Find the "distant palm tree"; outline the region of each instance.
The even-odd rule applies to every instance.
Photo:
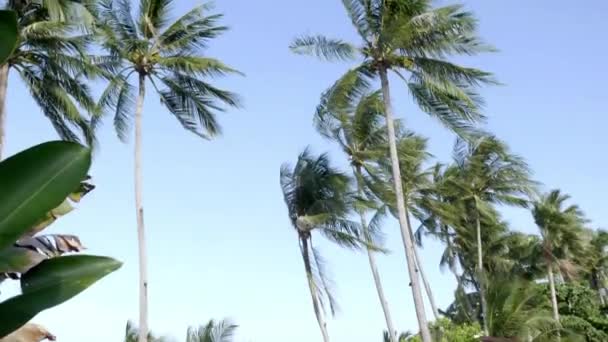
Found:
[[[325,307],[323,299],[327,299],[331,313],[335,313],[336,303],[331,291],[331,284],[325,273],[324,262],[312,241],[313,232],[317,231],[324,237],[342,247],[358,249],[369,245],[363,236],[360,226],[356,223],[348,220],[347,217],[352,207],[353,196],[350,186],[350,180],[347,175],[332,167],[326,154],[314,157],[307,148],[299,157],[294,167],[286,164],[282,166],[280,174],[280,182],[291,224],[297,233],[300,250],[304,265],[314,311],[324,342],[329,342],[329,337],[324,317]]]
[[[532,283],[519,280],[504,275],[488,282],[487,293],[487,323],[488,331],[485,336],[493,336],[493,338],[482,339],[482,341],[522,341],[545,342],[555,341],[559,331],[559,323],[552,318],[548,306],[547,300],[537,292]]]
[[[327,60],[350,60],[360,56],[360,65],[343,75],[342,80],[353,79],[363,80],[367,77],[379,76],[381,82],[395,189],[397,196],[397,206],[418,322],[424,342],[431,342],[431,337],[427,324],[421,291],[414,260],[413,244],[405,213],[405,204],[403,199],[389,84],[388,72],[393,71],[406,82],[415,102],[426,112],[437,118],[450,128],[463,133],[470,127],[470,123],[482,118],[479,109],[480,98],[474,91],[474,87],[480,84],[493,82],[490,74],[476,69],[459,66],[445,61],[446,56],[457,54],[476,54],[483,51],[491,50],[476,37],[477,22],[472,14],[462,10],[461,5],[432,8],[430,0],[409,0],[405,1],[387,0],[343,0],[344,7],[361,40],[359,44],[352,44],[339,39],[328,38],[321,35],[300,37],[292,43],[291,48],[295,53],[316,55]]]
[[[485,291],[483,251],[482,240],[482,226],[485,218],[491,228],[494,224],[496,215],[491,205],[496,204],[504,204],[524,207],[528,206],[528,199],[533,193],[536,185],[531,179],[531,172],[523,159],[511,153],[506,145],[495,137],[489,136],[483,136],[472,142],[467,143],[461,140],[456,146],[454,151],[455,163],[458,171],[457,176],[451,179],[451,184],[462,203],[461,212],[466,216],[470,223],[474,223],[477,243],[477,278],[481,302],[482,314],[482,326],[485,333],[489,330],[486,324],[487,314],[484,291]]]
[[[238,326],[227,320],[218,321],[210,320],[206,325],[198,327],[199,328],[190,327],[187,332],[186,342],[232,342],[233,340],[234,334]]]
[[[540,199],[534,202],[532,212],[535,222],[539,229],[542,239],[542,249],[548,276],[553,314],[554,320],[559,321],[559,315],[554,276],[553,270],[557,267],[567,273],[572,271],[572,260],[574,254],[579,253],[585,249],[582,239],[584,232],[584,225],[587,221],[579,207],[575,205],[565,206],[570,197],[559,190],[554,190],[544,195]]]
[[[142,196],[142,119],[146,80],[151,83],[162,103],[184,128],[208,140],[221,132],[214,113],[223,111],[221,104],[237,106],[239,102],[235,94],[215,87],[207,82],[206,78],[238,72],[216,59],[202,56],[202,50],[213,39],[228,29],[217,24],[223,15],[206,13],[210,10],[209,5],[200,5],[170,24],[169,11],[171,0],[141,0],[137,19],[132,18],[130,0],[101,0],[99,12],[100,20],[103,24],[99,26],[102,46],[111,54],[98,60],[111,66],[114,74],[107,88],[102,94],[99,101],[100,108],[111,107],[114,111],[114,126],[120,138],[125,140],[130,128],[130,123],[134,112],[135,130],[135,194],[139,249],[140,287],[140,326],[143,337],[148,331],[147,315],[147,290],[148,286],[147,263]],[[128,81],[134,73],[137,77],[138,94],[135,101],[134,88]]]
[[[377,243],[371,240],[373,232],[380,229],[379,225],[385,211],[378,198],[372,193],[367,185],[369,180],[380,176],[374,174],[377,168],[376,163],[379,159],[387,157],[387,150],[386,131],[383,118],[383,106],[380,92],[371,92],[365,85],[355,84],[338,84],[324,93],[315,115],[314,121],[317,131],[326,138],[338,144],[350,162],[357,189],[358,201],[354,202],[354,209],[358,214],[365,239],[370,245]],[[374,250],[368,246],[367,251],[369,263],[381,307],[386,321],[387,331],[394,334],[390,340],[394,342],[397,338],[390,311],[376,262]],[[365,214],[370,212],[375,213],[369,223]],[[338,90],[337,86],[350,88]]]
[[[137,342],[140,338],[140,332],[134,324],[130,321],[128,321],[126,326],[124,342]],[[168,339],[161,337],[157,337],[150,332],[148,332],[147,335],[146,342],[166,342]]]
[[[82,108],[90,114],[95,114],[96,105],[91,95],[90,88],[81,80],[81,76],[90,77],[100,76],[101,71],[92,65],[86,51],[91,36],[82,30],[83,24],[92,22],[87,7],[75,1],[46,0],[42,2],[42,7],[37,1],[24,1],[8,0],[4,8],[12,10],[17,14],[19,39],[18,45],[4,64],[0,65],[0,160],[5,144],[6,101],[9,73],[12,69],[17,72],[36,103],[62,139],[80,142],[80,134],[89,144],[94,140],[87,117],[80,113]]]

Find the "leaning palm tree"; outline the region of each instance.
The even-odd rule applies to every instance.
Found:
[[[534,192],[536,183],[531,180],[531,172],[523,159],[511,153],[506,145],[495,137],[485,136],[468,143],[461,140],[456,144],[454,151],[455,162],[458,172],[450,181],[457,194],[462,205],[464,219],[467,226],[473,225],[476,237],[477,259],[477,276],[482,312],[482,326],[485,333],[489,332],[486,322],[488,317],[485,300],[485,290],[482,227],[485,221],[487,226],[500,228],[501,224],[493,219],[496,215],[492,206],[496,204],[503,204],[524,207],[528,206],[528,199]]]
[[[216,59],[202,56],[202,50],[213,39],[228,29],[218,24],[222,14],[209,14],[209,4],[196,7],[171,24],[169,16],[170,0],[141,0],[137,19],[133,18],[129,0],[104,0],[100,2],[99,14],[102,24],[99,28],[102,45],[110,54],[96,60],[111,67],[114,74],[107,88],[100,97],[99,106],[113,109],[114,125],[119,137],[124,141],[130,129],[130,122],[134,112],[135,130],[135,197],[139,248],[140,286],[140,324],[142,342],[147,332],[147,290],[148,284],[143,205],[142,200],[142,119],[146,82],[150,83],[160,98],[161,102],[185,129],[205,139],[209,139],[219,134],[221,130],[214,114],[225,110],[221,105],[237,106],[239,102],[236,94],[214,87],[205,79],[217,76],[238,72]],[[130,85],[131,76],[136,76],[136,86]],[[138,91],[136,98],[134,93],[137,86]]]
[[[41,5],[35,1],[24,1],[8,0],[4,7],[16,12],[18,21],[18,45],[5,62],[0,65],[0,160],[5,143],[6,103],[9,73],[14,70],[20,77],[34,100],[62,139],[74,141],[80,141],[81,137],[89,143],[94,140],[87,117],[81,114],[81,108],[94,115],[96,107],[89,88],[81,79],[81,76],[92,77],[100,75],[101,71],[93,66],[86,52],[88,44],[91,40],[90,35],[82,30],[81,19],[88,12],[86,7],[75,1],[46,0]],[[58,15],[61,13],[72,13],[69,17]]]
[[[355,84],[338,84],[324,93],[314,116],[315,127],[322,136],[338,144],[349,161],[351,166],[357,190],[358,201],[354,203],[354,208],[359,216],[365,240],[371,245],[375,243],[371,238],[370,231],[378,230],[379,223],[385,211],[383,207],[367,185],[370,179],[378,177],[375,173],[376,161],[386,157],[387,146],[382,100],[379,92],[372,92]],[[384,315],[391,342],[396,342],[397,338],[390,311],[383,287],[376,261],[375,251],[368,246],[367,251],[369,264],[381,307]],[[368,223],[367,216],[369,212],[376,213]]]
[[[332,167],[326,154],[314,157],[307,148],[299,157],[294,167],[286,164],[282,166],[280,174],[280,182],[291,224],[297,234],[314,311],[324,342],[329,342],[329,337],[324,316],[325,312],[324,300],[327,300],[331,313],[335,313],[336,303],[331,291],[331,283],[325,273],[323,260],[318,251],[313,245],[313,232],[317,231],[324,237],[342,247],[357,249],[370,245],[362,236],[361,227],[347,218],[352,206],[353,196],[350,186],[350,180],[348,176]]]
[[[559,270],[567,272],[572,272],[572,259],[575,254],[585,250],[582,238],[584,234],[584,225],[586,221],[582,212],[577,205],[564,206],[571,197],[558,190],[554,190],[542,196],[539,200],[535,201],[532,210],[532,214],[536,224],[539,228],[542,239],[542,250],[548,277],[553,314],[554,320],[559,321],[559,315],[557,299],[555,287],[554,270],[557,266]]]
[[[316,55],[327,60],[351,60],[359,57],[360,64],[343,76],[342,80],[355,78],[362,82],[368,77],[379,76],[381,81],[394,185],[397,196],[398,215],[404,244],[417,318],[424,342],[430,342],[431,337],[427,326],[420,286],[415,267],[413,245],[405,213],[405,204],[403,199],[389,84],[388,72],[393,71],[406,82],[415,102],[426,112],[435,117],[455,131],[463,133],[470,127],[470,123],[482,119],[479,109],[481,100],[474,90],[475,86],[493,81],[490,74],[476,69],[463,67],[445,61],[445,57],[455,54],[474,54],[491,49],[482,43],[476,36],[476,20],[472,14],[462,10],[462,6],[451,6],[432,8],[430,0],[343,0],[343,4],[361,40],[359,44],[351,44],[342,40],[329,38],[320,35],[300,37],[292,43],[291,48],[295,53]]]

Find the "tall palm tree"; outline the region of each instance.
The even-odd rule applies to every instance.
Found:
[[[329,342],[329,337],[324,316],[325,310],[324,300],[327,299],[331,313],[335,313],[336,303],[331,291],[330,282],[325,273],[324,262],[312,241],[313,232],[317,231],[329,240],[342,247],[358,249],[367,246],[371,247],[362,235],[361,227],[347,218],[352,207],[353,195],[350,185],[350,180],[348,176],[332,167],[326,154],[314,157],[307,148],[299,157],[294,167],[286,164],[282,166],[280,174],[280,182],[291,224],[297,234],[314,311],[324,342]]]
[[[174,22],[170,22],[169,11],[171,0],[141,0],[137,18],[133,18],[129,0],[104,0],[100,2],[99,14],[101,23],[99,30],[102,45],[110,54],[97,60],[111,66],[114,74],[99,101],[100,107],[111,107],[114,113],[114,125],[119,137],[125,140],[130,128],[130,122],[134,111],[135,131],[135,195],[139,250],[140,286],[140,324],[142,342],[148,331],[147,316],[147,289],[148,285],[147,264],[142,196],[142,116],[147,80],[160,97],[161,102],[185,129],[207,140],[220,133],[220,127],[214,115],[225,109],[220,105],[239,106],[236,94],[214,87],[205,79],[238,72],[216,59],[202,56],[202,51],[212,39],[224,32],[227,28],[218,24],[222,14],[209,14],[210,5],[201,5],[188,12]],[[129,78],[134,75],[137,81],[135,86],[131,85]],[[134,92],[137,86],[138,92],[135,100]]]
[[[456,166],[459,172],[451,179],[451,183],[459,195],[465,221],[473,224],[476,237],[477,259],[477,276],[482,312],[482,325],[484,332],[488,333],[487,320],[487,314],[484,291],[485,292],[482,228],[485,219],[490,227],[501,227],[494,224],[496,215],[491,205],[498,204],[504,204],[524,207],[528,206],[528,197],[533,194],[536,184],[531,179],[531,172],[523,159],[511,153],[506,145],[495,137],[489,136],[483,136],[471,142],[465,142],[461,139],[455,146],[454,154]]]
[[[292,43],[291,48],[295,53],[315,55],[328,60],[351,60],[360,57],[358,66],[344,75],[342,79],[379,76],[381,83],[395,190],[397,197],[397,208],[417,317],[424,342],[430,342],[431,338],[427,322],[414,260],[413,244],[405,213],[405,204],[403,199],[389,84],[388,72],[393,71],[405,81],[415,102],[426,112],[435,117],[452,129],[462,133],[470,127],[470,123],[482,119],[479,109],[480,99],[473,88],[482,83],[494,82],[490,74],[476,69],[463,67],[445,61],[445,57],[455,54],[476,54],[482,51],[491,50],[476,37],[476,20],[472,14],[462,10],[461,5],[432,8],[430,0],[343,0],[344,7],[361,40],[360,44],[352,44],[339,39],[328,38],[320,35],[300,37]]]
[[[571,198],[567,194],[563,194],[560,190],[554,190],[544,195],[539,199],[533,203],[532,214],[536,224],[539,228],[542,239],[542,249],[549,282],[551,301],[554,319],[559,322],[559,313],[555,287],[554,270],[557,266],[566,271],[569,271],[573,255],[585,249],[581,238],[584,233],[584,225],[587,221],[579,207],[575,205],[570,205],[566,207],[566,202]]]
[[[586,271],[588,280],[591,288],[597,291],[601,302],[602,306],[606,305],[606,299],[608,287],[608,232],[600,229],[601,230],[592,231],[588,251],[589,255],[586,259]]]
[[[96,107],[89,88],[81,79],[81,76],[90,77],[99,76],[102,72],[92,65],[86,51],[91,36],[83,30],[83,22],[87,23],[91,20],[83,20],[91,5],[84,6],[76,1],[47,0],[40,6],[39,2],[8,0],[4,7],[17,13],[19,41],[18,46],[0,68],[0,160],[5,143],[6,102],[9,74],[12,69],[17,72],[42,112],[47,118],[62,139],[74,141],[80,141],[80,135],[91,144],[93,137],[87,117],[81,114],[81,108],[94,115]],[[59,13],[71,13],[60,17]]]
[[[383,117],[383,106],[380,92],[372,92],[364,85],[343,83],[329,89],[323,95],[314,117],[314,121],[317,131],[326,138],[337,143],[350,162],[357,189],[357,196],[359,201],[355,203],[355,210],[359,216],[365,240],[371,245],[375,243],[368,232],[379,229],[379,221],[385,211],[377,199],[367,186],[368,179],[378,177],[369,173],[374,173],[376,161],[386,157],[386,132]],[[391,342],[397,342],[396,330],[394,326],[378,269],[374,250],[368,246],[367,251],[369,264],[381,307],[384,315]],[[366,215],[371,211],[375,211],[373,218],[368,222]],[[337,87],[348,88],[350,89],[341,89]]]

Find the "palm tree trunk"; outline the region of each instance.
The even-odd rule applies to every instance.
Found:
[[[434,298],[432,291],[426,277],[423,266],[420,262],[420,258],[417,249],[417,245],[416,247],[415,243],[413,247],[417,270],[419,271],[429,302],[431,306],[434,317],[437,321],[439,318],[439,314]],[[412,227],[409,213],[406,207],[406,216],[409,227]],[[415,241],[414,236],[412,231],[410,231],[412,241]]]
[[[6,118],[5,105],[7,90],[8,82],[9,64],[5,64],[0,67],[0,160],[2,160],[3,151],[5,143],[5,130]]]
[[[556,322],[560,322],[557,299],[556,294],[555,284],[553,272],[551,264],[549,262],[547,269],[549,281],[550,289],[551,300],[553,312],[553,317]]]
[[[379,299],[384,315],[390,340],[390,342],[397,342],[397,332],[394,327],[387,300],[386,299],[375,259],[374,251],[368,246],[367,251],[370,267]],[[368,232],[368,226],[363,212],[359,213],[361,225],[365,234],[366,242],[371,243]],[[357,185],[359,194],[363,194],[363,186],[360,180],[362,174],[360,166],[355,167]]]
[[[142,198],[142,136],[142,119],[143,103],[145,95],[145,75],[139,74],[139,92],[136,105],[135,120],[135,151],[134,155],[135,161],[135,197],[137,224],[139,255],[139,317],[139,342],[147,342],[148,330],[148,290],[147,259],[146,244],[144,224],[144,216]]]
[[[420,331],[422,342],[431,342],[431,337],[427,322],[419,279],[415,264],[415,258],[413,248],[413,242],[410,235],[411,229],[408,224],[406,217],[406,213],[401,180],[401,175],[397,151],[395,131],[391,103],[388,77],[386,67],[381,67],[379,71],[380,74],[386,120],[389,145],[392,168],[393,179],[397,203],[398,215],[401,234],[405,250],[406,259],[411,285],[415,309]]]
[[[478,258],[477,262],[479,289],[480,300],[482,311],[482,321],[483,331],[486,337],[488,333],[489,330],[487,324],[487,305],[485,295],[485,286],[483,266],[483,259],[481,231],[481,227],[480,218],[477,216],[476,221],[477,246]]]
[[[301,244],[300,246],[306,273],[309,288],[316,318],[323,337],[323,342],[329,342],[329,337],[326,324],[323,317],[315,289],[314,280],[310,260],[308,242],[308,238],[300,238]]]

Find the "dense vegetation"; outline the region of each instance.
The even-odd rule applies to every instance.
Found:
[[[477,88],[497,83],[491,73],[451,62],[454,57],[495,51],[478,38],[476,16],[457,4],[434,8],[429,0],[343,0],[344,8],[360,39],[356,44],[320,35],[296,37],[290,47],[294,53],[313,55],[329,61],[353,61],[356,65],[322,92],[312,121],[319,134],[340,148],[350,170],[336,169],[329,154],[316,155],[307,147],[294,163],[281,166],[280,183],[288,216],[298,242],[313,309],[324,342],[331,340],[325,316],[335,313],[336,302],[325,269],[325,261],[312,242],[317,233],[338,246],[366,253],[385,323],[384,341],[608,341],[608,232],[595,228],[572,198],[559,189],[545,191],[523,158],[512,152],[506,142],[483,129],[482,99]],[[82,252],[82,245],[77,235],[39,235],[94,188],[88,176],[92,148],[104,145],[94,137],[99,124],[109,116],[120,139],[124,139],[134,127],[136,209],[139,253],[140,329],[128,323],[124,341],[161,341],[148,328],[148,281],[141,171],[143,101],[148,88],[187,131],[209,140],[222,132],[214,114],[241,104],[236,94],[213,86],[214,77],[241,73],[203,52],[213,40],[228,29],[208,5],[200,5],[171,22],[169,8],[172,0],[142,0],[135,12],[129,0],[77,1],[9,1],[0,15],[0,158],[5,139],[5,103],[9,72],[17,72],[36,103],[64,141],[42,143],[0,162],[0,280],[19,279],[23,293],[0,304],[0,341],[7,341],[38,313],[70,299],[121,265],[108,257],[62,254]],[[417,333],[398,333],[375,260],[386,251],[381,238],[382,224],[391,217],[399,222],[409,277],[413,301],[419,328]],[[427,139],[411,131],[393,114],[389,73],[405,83],[413,103],[458,136],[450,163],[435,160],[427,148]],[[453,303],[443,310],[437,306],[424,267],[448,268],[457,282]],[[228,321],[213,322],[187,331],[187,341],[230,342],[236,326]],[[501,212],[504,205],[527,209],[538,227],[538,234],[525,234],[513,229]],[[440,265],[426,265],[416,250],[428,239],[437,239],[444,247]],[[104,82],[106,88],[95,101],[88,82]],[[434,320],[427,319],[423,296],[428,297]],[[40,339],[53,336],[45,330]]]

